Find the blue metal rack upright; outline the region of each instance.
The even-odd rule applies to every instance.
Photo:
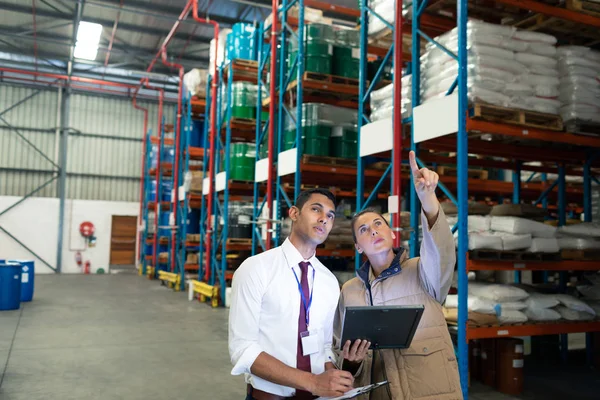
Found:
[[[256,151],[255,164],[258,171],[259,165],[263,140],[267,134],[273,119],[271,115],[263,124],[262,118],[263,102],[263,98],[262,94],[263,88],[267,86],[262,79],[266,64],[271,60],[271,45],[264,43],[265,34],[271,27],[270,25],[260,24],[258,30],[258,49],[257,98],[256,129],[255,128]],[[268,204],[268,193],[265,193],[263,200],[260,202],[260,191],[263,180],[259,181],[255,178],[253,192],[253,218],[252,241],[252,255],[257,254],[259,247],[261,251],[267,250],[267,246],[262,238],[261,226],[262,222],[261,218],[265,205],[272,210],[274,205]],[[277,145],[274,150],[273,159],[276,163],[276,156],[279,150]],[[269,187],[269,180],[272,176],[267,176],[267,192]],[[275,169],[275,165],[268,164],[268,168]],[[266,233],[271,236],[271,231]],[[275,76],[269,78],[275,80]],[[267,141],[267,152],[269,144]]]
[[[198,256],[199,260],[198,273],[198,281],[203,281],[206,272],[204,258],[206,249],[205,242],[207,231],[207,207],[206,194],[204,188],[207,185],[203,184],[200,209],[201,210],[199,231],[200,233],[199,252]],[[204,183],[210,178],[206,177],[208,170],[209,157],[213,157],[209,153],[210,116],[211,96],[212,77],[209,76],[207,82],[206,93],[206,97],[203,129],[204,133],[203,140],[203,170]]]
[[[179,204],[173,204],[173,207],[178,207],[177,218],[175,222],[176,252],[176,264],[172,271],[180,275],[179,290],[185,290],[185,267],[187,230],[190,206],[190,198],[187,192],[184,195],[179,197]],[[180,119],[182,136],[180,139],[179,162],[180,171],[178,175],[179,181],[177,185],[174,185],[174,190],[179,190],[183,185],[185,179],[185,175],[190,169],[190,144],[192,125],[192,113],[190,97],[187,93],[183,98],[182,109],[184,117]]]
[[[283,0],[279,10],[281,17],[279,37],[280,41],[278,82],[277,123],[277,142],[276,151],[279,152],[283,147],[283,141],[286,116],[296,123],[295,156],[294,195],[291,201],[283,187],[281,176],[278,171],[276,178],[274,220],[281,220],[282,198],[288,207],[293,206],[293,201],[299,194],[301,190],[301,173],[300,166],[302,154],[302,114],[303,92],[304,58],[305,45],[303,40],[305,27],[304,15],[305,11],[304,0]],[[285,105],[285,97],[295,71],[296,78],[296,116]],[[298,51],[290,69],[286,72],[286,62],[288,54],[288,34],[294,37],[297,41]],[[288,24],[288,12],[294,5],[298,5],[298,33],[294,32]],[[280,244],[280,226],[278,225],[274,233],[273,239],[275,247]]]
[[[401,46],[397,46],[396,41],[402,30],[401,25],[393,26],[368,6],[366,1],[362,1],[360,8],[360,49],[359,84],[358,133],[356,211],[359,212],[366,208],[378,195],[385,183],[389,180],[391,184],[392,201],[397,202],[398,212],[393,213],[392,227],[399,231],[401,195],[400,189],[401,141],[402,129],[393,129],[393,145],[391,149],[391,155],[392,161],[378,180],[367,199],[364,199],[365,191],[365,170],[366,162],[365,157],[361,156],[361,134],[364,125],[371,122],[365,114],[371,93],[381,81],[382,74],[389,62],[394,68],[394,91],[400,88],[401,81],[402,59]],[[385,53],[373,80],[368,85],[367,70],[367,60],[369,51],[368,38],[368,26],[369,14],[383,22],[394,38],[394,42]],[[393,127],[400,126],[408,121],[402,121],[401,106],[394,104]],[[402,3],[397,1],[396,20],[401,21]],[[356,252],[355,259],[355,270],[359,269],[361,261],[360,255]],[[400,234],[395,245],[399,245]],[[411,252],[414,247],[411,241]]]
[[[148,264],[148,257],[152,255],[152,248],[148,246],[152,244],[151,238],[149,236],[149,211],[150,181],[149,171],[150,161],[150,151],[146,151],[144,155],[143,174],[144,179],[143,182],[144,187],[142,201],[142,210],[143,230],[141,240],[139,245],[143,247],[140,253],[140,259],[137,264],[142,266],[141,275],[146,276]],[[150,139],[151,135],[151,130],[147,131],[145,149],[151,149],[151,143]]]

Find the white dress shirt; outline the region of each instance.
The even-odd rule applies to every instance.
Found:
[[[250,368],[262,351],[291,367],[296,368],[298,337],[298,325],[301,297],[298,285],[292,267],[300,280],[302,273],[298,264],[303,261],[309,261],[312,267],[308,269],[308,282],[313,294],[313,298],[309,316],[309,331],[319,337],[320,352],[311,355],[311,373],[318,374],[324,372],[324,366],[331,356],[335,361],[335,355],[332,350],[333,320],[337,307],[340,291],[338,282],[334,275],[313,255],[309,260],[305,259],[287,238],[281,246],[246,259],[236,271],[233,278],[231,305],[229,319],[229,352],[233,364],[232,375],[245,374],[246,381],[256,389],[281,396],[294,396],[296,389],[275,384],[251,374]]]

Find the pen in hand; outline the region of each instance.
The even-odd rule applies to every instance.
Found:
[[[341,370],[341,367],[338,366],[331,356],[329,356],[329,359],[332,364],[336,369]]]

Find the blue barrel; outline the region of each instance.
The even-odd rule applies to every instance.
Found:
[[[171,232],[171,230],[167,228],[159,228],[162,226],[164,227],[169,226],[169,217],[170,213],[166,211],[160,213],[159,220],[159,227],[158,231],[159,237],[166,236],[170,236]]]
[[[149,157],[149,162],[150,164],[149,169],[155,169],[157,166],[158,146],[159,145],[153,144],[151,146]]]
[[[28,260],[9,260],[9,262],[14,263],[20,264],[22,268],[21,279],[21,302],[28,302],[32,301],[34,292],[34,286],[35,272],[34,261]]]
[[[189,234],[196,234],[200,233],[200,229],[199,225],[200,221],[200,210],[196,209],[192,209],[188,214],[188,219],[187,223],[186,232]]]
[[[175,151],[174,147],[165,147],[163,153],[163,154],[161,161],[161,165],[164,161],[164,163],[173,164],[175,159]]]
[[[6,262],[2,262],[0,265],[0,310],[15,310],[20,308],[21,296],[21,264]]]
[[[151,179],[149,182],[147,193],[147,201],[155,202],[156,200],[157,192],[156,187],[157,189],[157,184],[155,179]]]
[[[204,143],[203,144],[204,134],[204,122],[199,120],[192,120],[192,129],[190,133],[190,147],[203,147]]]
[[[173,180],[163,180],[161,184],[161,201],[169,202],[173,201],[172,200]]]
[[[228,35],[227,40],[228,47],[227,48],[230,52],[228,59],[231,60],[235,59],[254,60],[258,60],[258,51],[257,30],[253,24],[243,23],[238,23],[233,25],[232,32]]]

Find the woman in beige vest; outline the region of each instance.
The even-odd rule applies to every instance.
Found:
[[[423,304],[425,309],[410,348],[403,350],[385,350],[371,351],[362,359],[348,352],[349,342],[344,345],[344,367],[356,375],[355,387],[386,380],[390,381],[388,387],[377,389],[370,394],[370,400],[411,400],[416,399],[439,400],[462,399],[457,363],[453,347],[441,306],[449,290],[456,260],[454,240],[449,226],[435,194],[439,177],[435,172],[417,167],[415,156],[411,151],[410,160],[416,191],[422,205],[423,240],[421,246],[420,257],[410,259],[404,248],[393,248],[394,234],[384,217],[372,210],[365,210],[354,217],[352,223],[355,245],[359,253],[365,253],[368,259],[357,273],[357,277],[343,285],[334,326],[334,340],[339,343],[345,308],[349,306],[382,305],[410,305]]]

